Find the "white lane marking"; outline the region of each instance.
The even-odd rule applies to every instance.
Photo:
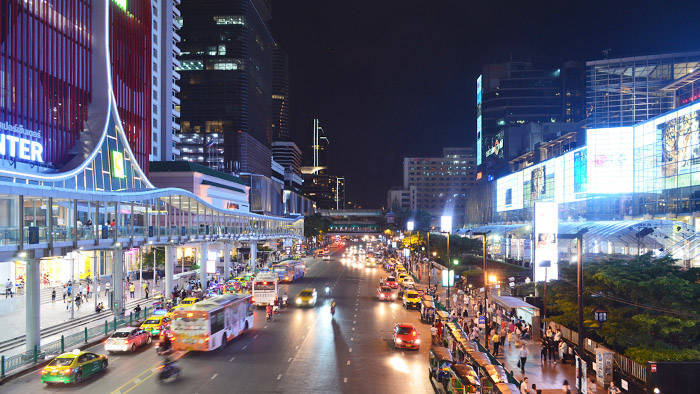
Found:
[[[257,339],[259,335],[257,334],[255,335],[254,335],[253,339]]]
[[[296,345],[296,349],[299,349],[300,345]]]
[[[242,348],[242,350],[246,350],[247,346],[248,345],[244,345]]]
[[[293,358],[294,357],[290,357],[288,360],[288,362],[292,362]]]
[[[278,380],[281,380],[282,376],[282,374],[279,374],[276,379],[276,380],[280,381]]]
[[[218,375],[218,373],[213,374],[210,378],[210,380],[214,380]]]
[[[229,362],[233,362],[234,361],[236,357],[234,356],[235,357],[231,357],[229,360]]]
[[[349,351],[350,352],[352,352],[352,348],[350,346]]]
[[[267,329],[268,327],[268,325],[266,325],[265,324],[264,329]]]
[[[351,337],[351,341],[354,341],[354,337]]]
[[[133,383],[135,384],[139,384],[141,381],[141,379],[137,378],[135,379],[134,379]]]
[[[355,321],[354,319],[353,324],[356,324],[356,320]]]
[[[344,379],[344,383],[347,383],[348,382],[348,378],[346,376]]]
[[[348,365],[349,366],[351,362],[350,360],[347,360],[346,365]]]
[[[352,330],[355,331],[355,327],[353,327]]]

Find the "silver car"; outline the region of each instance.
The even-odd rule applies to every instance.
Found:
[[[116,330],[107,340],[105,343],[105,350],[110,353],[115,352],[124,352],[128,351],[135,352],[138,347],[152,343],[151,342],[151,335],[143,329],[130,327],[125,327]]]

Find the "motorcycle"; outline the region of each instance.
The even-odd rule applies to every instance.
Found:
[[[172,346],[173,345],[168,342],[161,341],[157,342],[155,346],[156,350],[157,355],[166,355],[172,353]]]
[[[288,302],[288,297],[285,293],[285,295],[283,295],[282,300],[282,307],[285,307],[286,309]]]
[[[179,377],[180,373],[180,369],[175,362],[166,362],[161,368],[160,373],[159,371],[158,378],[159,382],[165,382],[169,380],[175,380]]]

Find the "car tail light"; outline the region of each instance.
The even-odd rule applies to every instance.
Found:
[[[65,369],[59,372],[63,375],[71,375],[73,371],[73,369],[72,368],[69,368]]]

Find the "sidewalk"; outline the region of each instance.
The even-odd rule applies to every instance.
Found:
[[[520,348],[516,348],[515,343],[509,343],[499,349],[499,354],[496,358],[501,362],[508,371],[513,371],[514,377],[520,381],[526,376],[530,385],[534,384],[545,393],[554,391],[560,394],[563,381],[567,379],[571,387],[572,393],[576,392],[575,385],[576,375],[575,366],[569,361],[566,365],[559,362],[555,365],[553,361],[540,361],[540,342],[531,340],[520,340],[528,348],[528,355],[525,367],[524,375],[518,366]],[[438,282],[437,293],[442,304],[446,306],[447,289]],[[422,278],[419,287],[427,288],[427,275],[421,275],[423,270],[418,269],[418,276]],[[463,297],[458,297],[457,308],[461,307],[463,303]],[[473,309],[469,309],[469,318],[474,318]],[[450,298],[451,307],[455,308],[453,297]],[[451,297],[456,293],[454,287],[450,293]],[[479,341],[483,345],[483,330]],[[489,351],[494,350],[491,344]]]
[[[0,334],[0,342],[12,339],[22,335],[26,332],[26,308],[24,295],[15,295],[15,297],[6,299],[0,296],[0,304],[12,302],[14,308],[8,313],[0,313],[0,318],[3,322],[3,328]],[[51,302],[50,289],[48,295],[48,301],[44,302],[44,293],[47,289],[42,289],[42,302],[40,308],[40,330],[71,321],[70,303],[64,303],[62,297],[63,287],[60,287],[60,294],[57,288],[56,302]],[[149,305],[153,297],[153,290],[152,281],[144,281],[149,283],[149,301],[139,296],[140,281],[135,281],[136,290],[134,299],[130,297],[127,286],[125,290],[125,308],[127,315],[136,304]],[[74,307],[74,318],[77,319],[96,315],[95,310],[94,294],[91,293],[88,301],[83,303],[80,308]],[[57,334],[41,337],[42,344],[59,339],[61,334],[70,334],[84,329],[85,324],[76,323],[76,327],[66,329]],[[3,351],[3,355],[8,356],[23,352],[25,348],[25,344]],[[109,307],[103,285],[103,289],[98,296],[98,301]],[[158,281],[158,291],[162,290],[162,281]],[[87,325],[97,325],[96,321]]]

